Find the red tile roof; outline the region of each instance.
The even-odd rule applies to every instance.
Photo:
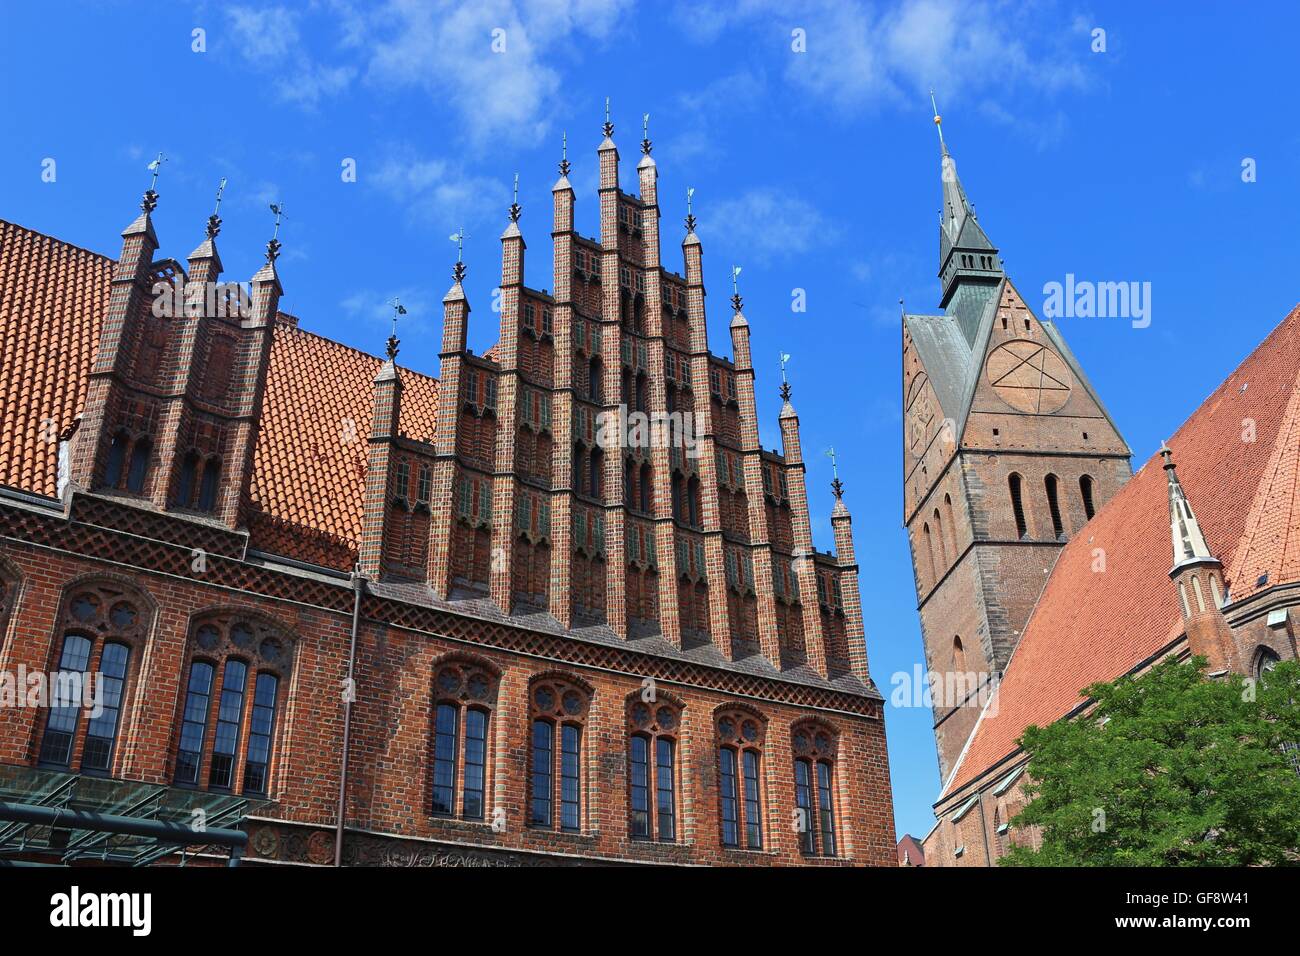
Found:
[[[1150,657],[1182,634],[1176,591],[1168,576],[1172,560],[1166,477],[1155,454],[1062,550],[1002,681],[943,791],[947,797],[1017,750],[1016,741],[1028,725],[1055,722],[1083,702],[1079,691],[1091,683],[1115,679]],[[1297,498],[1297,446],[1300,440],[1300,311],[1298,306],[1168,440],[1181,479],[1210,547],[1224,564],[1233,601],[1250,594],[1260,573],[1269,572],[1269,585],[1300,579],[1300,502]],[[1093,571],[1103,552],[1105,571]]]
[[[0,220],[0,395],[0,484],[51,497],[56,494],[58,433],[72,424],[84,402],[91,359],[98,340],[101,319],[107,304],[114,260]]]
[[[338,566],[360,536],[365,459],[373,405],[372,382],[383,360],[297,328],[295,318],[285,315],[275,330],[259,437],[255,452],[252,497],[259,510],[251,522],[254,548]],[[114,260],[0,220],[0,388],[4,397],[0,419],[0,485],[47,496],[56,495],[57,442],[47,439],[71,424],[84,405],[88,373],[107,302]],[[435,431],[437,380],[403,368],[403,406],[400,429],[412,439],[431,439]]]

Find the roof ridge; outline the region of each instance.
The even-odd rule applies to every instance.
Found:
[[[10,226],[31,235],[47,239],[64,247],[82,252],[103,260],[107,263],[112,264],[118,261],[111,256],[67,241],[43,232],[0,217],[0,226]]]

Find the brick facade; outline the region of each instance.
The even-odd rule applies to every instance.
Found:
[[[80,720],[64,758],[59,726],[44,710],[6,708],[0,716],[0,762],[83,770],[105,752],[110,777],[231,792],[269,801],[250,821],[249,860],[331,864],[348,720],[344,861],[515,864],[597,861],[729,864],[891,864],[894,844],[882,701],[869,675],[848,511],[837,497],[834,522],[838,555],[813,549],[795,412],[787,400],[781,418],[784,454],[760,448],[746,323],[736,300],[730,361],[708,352],[700,242],[688,222],[683,277],[660,267],[657,169],[644,142],[637,197],[618,189],[618,152],[608,129],[599,151],[601,238],[576,234],[567,160],[553,194],[553,293],[528,287],[518,205],[502,237],[500,342],[483,357],[465,350],[470,308],[462,264],[446,297],[438,382],[398,367],[396,340],[385,363],[310,336],[279,311],[274,239],[242,322],[198,312],[160,320],[155,304],[161,283],[217,281],[215,230],[183,266],[156,262],[151,199],[127,232],[103,313],[83,318],[99,331],[92,362],[58,374],[85,383],[78,425],[60,421],[69,469],[55,499],[42,479],[0,488],[0,670],[56,671],[84,631],[92,670],[118,654],[126,658],[115,738]],[[597,436],[600,414],[692,412],[700,455],[672,442],[625,448]],[[658,839],[638,839],[643,773],[673,808]],[[748,847],[755,822],[761,849],[725,847],[734,810]],[[812,812],[799,814],[796,774],[811,771]],[[50,295],[72,296],[75,277],[52,275]],[[654,741],[652,767],[637,755],[637,739]],[[50,449],[32,446],[33,461],[55,467]],[[347,674],[356,682],[350,713],[342,698]]]

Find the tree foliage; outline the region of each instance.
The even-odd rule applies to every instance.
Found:
[[[1003,865],[1070,866],[1196,866],[1295,865],[1300,862],[1300,674],[1300,662],[1283,662],[1259,681],[1236,675],[1207,680],[1204,657],[1181,663],[1169,658],[1139,676],[1089,686],[1084,692],[1096,705],[1075,719],[1027,729],[1018,743],[1029,755],[1026,792],[1031,801],[1012,822],[1013,827],[1036,826],[1042,833],[1041,849],[1017,846],[1001,861]]]

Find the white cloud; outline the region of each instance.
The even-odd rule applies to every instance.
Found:
[[[305,52],[299,24],[300,12],[286,7],[257,8],[236,6],[227,11],[231,26],[231,34],[243,59],[256,69],[274,76],[274,89],[280,100],[310,109],[316,107],[322,99],[340,93],[348,87],[357,74],[356,67],[349,65],[326,66],[316,62]]]
[[[629,4],[629,0],[520,0],[492,0],[471,4],[391,0],[372,17],[374,26],[368,39],[367,81],[382,87],[420,89],[439,102],[448,103],[460,113],[471,141],[483,146],[494,140],[526,140],[543,132],[554,105],[561,101],[562,77],[547,59],[558,51],[570,57],[579,54],[579,40],[606,38]]]
[[[389,146],[371,174],[360,173],[359,179],[373,184],[405,208],[412,221],[448,228],[449,233],[462,225],[480,222],[488,210],[504,210],[508,204],[509,188],[504,182],[472,174],[443,158],[423,156],[408,144]]]
[[[700,231],[703,236],[724,236],[738,256],[751,256],[760,263],[803,253],[834,238],[836,231],[814,206],[802,199],[773,189],[754,189],[735,199],[724,200],[699,212],[701,219]]]

